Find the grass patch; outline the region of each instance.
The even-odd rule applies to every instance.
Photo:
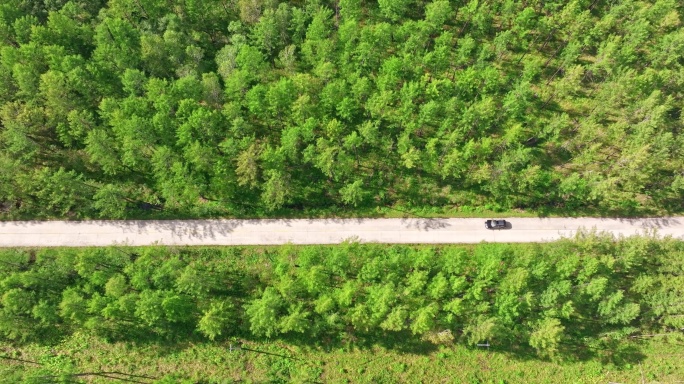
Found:
[[[435,347],[423,352],[413,351],[401,351],[376,344],[363,348],[356,347],[346,348],[339,346],[324,348],[288,344],[281,341],[253,341],[244,343],[242,350],[235,350],[237,341],[185,343],[173,345],[137,345],[126,343],[109,343],[81,334],[76,334],[49,348],[37,345],[14,347],[5,344],[1,347],[3,362],[0,366],[1,383],[13,383],[55,376],[71,377],[72,381],[97,383],[126,382],[152,383],[159,382],[223,383],[240,381],[250,383],[298,382],[343,383],[508,383],[629,383],[650,382],[673,383],[684,378],[684,350],[681,345],[664,343],[660,340],[647,340],[634,345],[642,352],[638,361],[618,365],[597,360],[583,361],[552,361],[521,357],[496,348],[479,350],[458,345]]]

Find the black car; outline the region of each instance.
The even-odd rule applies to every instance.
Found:
[[[505,229],[507,225],[507,224],[506,220],[487,220],[486,219],[485,224],[486,229]]]

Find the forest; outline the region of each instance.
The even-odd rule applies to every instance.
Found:
[[[5,0],[0,3],[0,210],[1,218],[125,218],[146,216],[185,217],[281,216],[301,212],[358,212],[379,207],[510,210],[639,214],[681,211],[684,183],[683,91],[684,87],[684,3],[676,0],[528,0],[380,0],[373,2],[358,0],[45,0]]]
[[[574,238],[546,244],[453,246],[391,246],[350,242],[337,246],[229,247],[190,247],[11,249],[0,250],[0,332],[1,358],[20,357],[9,352],[31,342],[49,349],[73,335],[89,335],[107,343],[126,342],[131,353],[158,345],[174,346],[184,343],[221,342],[235,346],[255,340],[279,340],[290,345],[327,350],[342,348],[366,348],[377,343],[408,354],[422,343],[473,348],[478,344],[491,344],[491,351],[557,362],[595,360],[620,364],[638,364],[639,340],[657,336],[663,349],[669,342],[681,346],[684,315],[684,242],[646,236],[616,239],[610,235],[582,232]],[[27,379],[18,363],[12,377]],[[47,368],[32,373],[45,377]]]

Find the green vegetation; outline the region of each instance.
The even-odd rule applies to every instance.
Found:
[[[647,371],[659,375],[682,373],[681,369],[667,366],[674,358],[681,359],[682,353],[671,353],[684,338],[684,242],[643,237],[616,240],[607,234],[581,233],[576,239],[544,244],[515,245],[485,244],[474,246],[394,246],[348,243],[338,246],[211,248],[129,248],[9,250],[0,251],[0,335],[4,344],[4,358],[35,361],[41,365],[15,361],[5,369],[10,377],[27,380],[53,375],[68,377],[91,369],[159,377],[159,373],[198,377],[206,363],[212,373],[225,362],[230,368],[227,377],[244,377],[244,370],[276,380],[264,367],[270,365],[286,382],[358,375],[373,351],[394,364],[389,371],[373,373],[408,381],[410,377],[435,378],[438,371],[419,372],[431,360],[483,360],[485,351],[473,352],[477,344],[489,343],[497,370],[525,359],[530,369],[548,372],[565,367],[567,377],[598,377],[610,373],[618,377],[632,377],[642,360],[661,359]],[[169,370],[173,358],[186,362],[197,359],[197,366]],[[122,354],[125,349],[135,358],[112,360],[103,353]],[[244,347],[239,351],[224,351],[230,344]],[[151,362],[144,367],[136,364],[135,359]],[[452,374],[457,376],[474,374],[472,370]],[[591,369],[587,376],[580,376],[581,369]],[[494,374],[469,378],[495,378]]]
[[[229,383],[233,382],[260,383],[429,383],[437,382],[479,384],[578,383],[677,383],[684,375],[682,346],[660,341],[646,341],[628,345],[638,349],[638,362],[632,361],[619,364],[596,360],[553,362],[508,354],[503,351],[490,351],[459,346],[437,346],[425,343],[414,349],[394,349],[379,345],[361,348],[337,348],[325,349],[273,341],[249,341],[244,344],[245,350],[230,350],[231,342],[205,342],[196,340],[172,345],[144,344],[133,347],[123,342],[107,343],[77,333],[57,345],[46,347],[35,345],[13,348],[5,347],[3,353],[23,361],[3,359],[0,365],[0,382],[15,384],[50,375],[70,378],[72,383],[80,380],[97,383],[118,383],[117,378],[142,383],[168,384],[173,383]],[[90,373],[84,376],[66,376],[65,373]]]
[[[432,214],[461,210],[524,210],[537,213],[566,212],[641,214],[680,210],[684,191],[684,137],[681,133],[684,80],[684,3],[675,0],[565,1],[455,1],[381,0],[377,2],[308,0],[281,2],[274,0],[52,0],[48,1],[4,0],[0,5],[0,207],[2,218],[83,218],[248,216],[382,212],[388,207]]]

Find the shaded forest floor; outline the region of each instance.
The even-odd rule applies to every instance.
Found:
[[[124,343],[107,344],[95,338],[77,334],[52,347],[31,345],[18,348],[1,345],[0,382],[15,383],[21,379],[55,377],[65,373],[72,373],[71,379],[97,383],[128,382],[149,383],[162,382],[214,383],[237,381],[260,383],[270,382],[383,383],[449,382],[468,383],[673,383],[684,381],[684,350],[681,345],[652,340],[639,343],[625,342],[619,349],[624,352],[604,351],[605,362],[600,359],[552,362],[521,354],[512,354],[492,348],[477,350],[460,346],[435,346],[427,342],[414,345],[407,350],[388,344],[373,343],[363,347],[346,348],[339,346],[325,349],[280,342],[245,342],[242,350],[232,350],[239,342],[221,342],[191,341],[175,344],[143,344],[136,346]]]
[[[173,220],[210,219],[293,219],[336,218],[480,218],[503,217],[649,217],[675,216],[684,214],[684,209],[675,210],[633,209],[611,210],[589,208],[571,209],[550,206],[525,209],[499,210],[488,207],[460,206],[431,206],[417,207],[395,206],[315,208],[302,208],[282,209],[275,211],[228,210],[223,207],[209,203],[193,211],[179,211],[171,209],[130,209],[122,219],[129,220]],[[31,214],[18,214],[8,215],[0,210],[0,221],[27,220],[48,220],[52,219],[65,220],[102,220],[100,216],[37,217]]]

